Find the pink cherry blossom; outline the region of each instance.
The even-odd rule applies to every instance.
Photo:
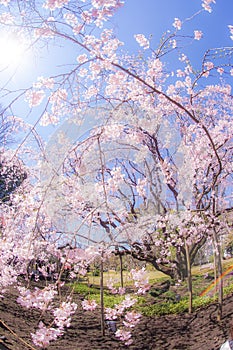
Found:
[[[125,327],[133,328],[140,322],[141,314],[134,311],[128,311],[125,315],[125,321],[124,319],[123,323]]]
[[[134,36],[136,40],[139,44],[139,45],[145,49],[148,49],[150,47],[149,40],[142,34],[138,34],[134,35]]]
[[[5,13],[1,13],[0,16],[0,22],[4,24],[14,24],[15,21],[13,16],[9,13],[7,12],[3,12]]]
[[[88,86],[87,92],[86,90],[85,97],[86,99],[90,99],[92,97],[97,95],[98,93],[98,88],[96,86],[92,85],[89,87]]]
[[[45,97],[45,93],[44,90],[30,90],[26,92],[25,96],[26,102],[27,100],[30,107],[35,107],[40,105]]]
[[[131,336],[132,336],[130,331],[127,331],[123,329],[120,329],[116,331],[115,336],[125,343],[125,345],[129,345],[132,344]]]
[[[187,57],[186,55],[182,53],[179,59],[181,62],[186,62],[188,58]]]
[[[82,308],[87,311],[92,311],[96,309],[97,305],[96,301],[94,300],[88,300],[86,299],[82,301]]]
[[[220,67],[217,69],[217,71],[221,76],[224,72],[224,69]]]
[[[136,191],[137,189],[138,194],[142,197],[146,197],[146,187],[148,183],[147,179],[146,178],[142,179],[139,178],[137,182]]]
[[[200,40],[203,36],[203,35],[202,31],[198,30],[195,30],[194,33],[194,39],[196,40]]]
[[[106,308],[105,311],[105,318],[108,320],[116,320],[118,318],[119,314],[118,310],[116,309],[110,308]]]
[[[55,79],[51,78],[38,77],[37,80],[37,82],[33,84],[33,87],[38,89],[42,88],[53,89],[54,85],[54,80]]]
[[[78,21],[77,17],[72,13],[65,13],[64,16],[65,21],[73,27],[76,25],[77,25]]]
[[[46,111],[42,116],[40,120],[40,125],[45,127],[49,125],[56,125],[58,124],[60,120],[59,117],[53,114],[51,114]]]
[[[120,295],[124,295],[126,292],[126,288],[122,287],[119,287],[118,290],[118,294]]]
[[[62,302],[59,308],[56,308],[53,312],[55,319],[54,321],[57,326],[61,329],[63,329],[70,326],[71,316],[72,315],[74,314],[77,308],[77,304],[76,303],[72,303],[69,301],[67,302]]]
[[[133,298],[129,295],[126,295],[124,300],[122,301],[120,305],[125,309],[125,308],[129,308],[134,305],[137,301],[137,299]]]
[[[52,11],[56,9],[57,8],[62,8],[64,5],[68,4],[69,0],[46,0],[46,1],[43,5],[44,8]]]
[[[39,326],[39,327],[36,331],[36,333],[31,333],[32,339],[34,344],[40,347],[44,347],[43,348],[48,346],[50,342],[55,340],[64,333],[60,330],[61,329],[50,327],[46,327],[42,321],[40,321]]]
[[[73,28],[73,32],[75,35],[79,35],[83,28],[83,25],[79,24],[77,26],[76,24]]]
[[[204,9],[210,13],[212,12],[212,9],[210,5],[211,3],[215,3],[215,0],[202,0],[202,6]]]
[[[214,67],[214,63],[210,61],[208,61],[204,63],[204,65],[206,69],[205,73],[204,74],[205,77],[208,77],[209,75],[209,71],[213,69]]]
[[[185,72],[180,69],[177,69],[177,77],[182,78],[180,77],[185,77],[186,73],[185,75]]]
[[[10,3],[11,0],[0,0],[0,4],[6,6]]]
[[[93,7],[98,8],[104,7],[109,8],[115,7],[123,5],[124,1],[120,0],[92,0],[92,3]]]
[[[177,40],[174,39],[170,41],[170,43],[173,49],[177,48]]]
[[[230,38],[233,40],[233,25],[228,25],[229,31],[230,29],[230,34],[231,34]]]
[[[27,308],[37,308],[43,310],[47,307],[47,306],[54,298],[57,293],[53,285],[50,287],[46,287],[42,289],[35,288],[34,291],[30,291],[30,290],[24,287],[19,287],[18,289],[20,293],[20,295],[17,300],[18,303]]]
[[[82,69],[79,69],[78,74],[81,78],[85,78],[83,77],[88,76],[88,70],[85,68],[81,68]]]
[[[181,20],[179,18],[175,18],[173,24],[173,26],[176,28],[174,29],[181,30],[182,24]]]
[[[54,37],[54,33],[52,29],[49,26],[45,25],[44,26],[40,28],[36,28],[34,31],[34,36],[37,38],[41,38],[39,37],[46,38],[52,38]]]
[[[110,290],[112,294],[115,294],[124,295],[126,290],[124,287],[120,287],[118,288],[114,287],[112,279],[110,279],[107,284],[107,286]]]
[[[79,55],[77,58],[77,62],[82,64],[83,63],[87,61],[88,59],[86,54],[81,54],[83,55]]]
[[[139,270],[132,269],[130,272],[134,281],[135,286],[138,290],[137,289],[137,294],[145,294],[150,288],[148,277],[145,268],[143,268]]]

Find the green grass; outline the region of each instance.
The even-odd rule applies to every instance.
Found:
[[[179,302],[175,303],[170,301],[166,301],[152,304],[153,305],[136,305],[137,310],[146,316],[153,316],[157,315],[158,316],[170,314],[174,314],[186,312],[188,311],[188,305],[189,303],[187,294]],[[204,277],[199,273],[193,276],[193,310],[204,307],[213,303],[217,301],[217,293],[215,291],[214,286],[211,291],[211,295],[207,294],[203,296],[200,296],[200,291],[204,290],[213,282],[211,281],[205,281],[205,288],[203,283]],[[224,297],[233,293],[233,278],[231,276],[228,285],[223,288],[223,293]],[[224,262],[223,270],[225,270],[229,267],[232,266],[232,262],[226,261],[228,262]],[[213,275],[213,271],[209,269],[207,272]],[[187,288],[185,281],[183,284],[183,288]],[[170,290],[167,296],[172,297]],[[203,288],[200,290],[200,284]],[[164,293],[164,297],[166,297],[166,293]]]
[[[91,287],[84,283],[80,282],[77,282],[73,284],[74,292],[78,293],[84,296],[89,295],[94,295],[99,294],[99,288],[95,287]]]
[[[120,275],[119,271],[109,270],[108,272],[104,272],[104,285],[107,286],[108,281],[112,280],[116,281],[114,285],[119,286],[120,284]],[[168,276],[159,271],[156,270],[152,267],[147,271],[150,282],[151,283],[155,282],[163,278],[168,280]],[[202,276],[206,273],[213,274],[213,269],[210,268],[209,264],[200,268],[200,266],[193,266],[192,271],[193,275],[198,276]],[[98,276],[94,276],[92,272],[89,272],[86,279],[87,279],[89,284],[98,285],[99,285],[100,277]],[[125,286],[133,284],[132,283],[132,279],[128,271],[123,271],[123,277]],[[223,269],[225,270],[231,266],[233,266],[233,259],[229,259],[224,261],[223,262]],[[85,280],[84,283],[86,283]]]
[[[91,286],[91,287],[83,283],[74,283],[73,288],[74,292],[78,293],[84,297],[85,298],[92,300],[96,300],[96,302],[100,304],[100,292],[99,288]],[[109,291],[108,290],[104,290],[104,303],[105,307],[109,307],[113,308],[115,305],[120,303],[124,300],[125,296],[124,295],[122,296],[117,294],[113,294]],[[145,299],[141,297],[135,295],[134,298],[138,299],[138,303],[142,303],[145,302]]]
[[[176,303],[172,302],[168,302],[160,303],[155,304],[146,306],[144,305],[136,305],[135,309],[143,314],[143,315],[151,317],[154,316],[160,316],[164,315],[173,314],[183,313],[188,311],[188,301],[187,297],[181,300],[181,301]],[[216,300],[216,298],[210,297],[199,298],[195,297],[193,301],[193,308],[194,310],[198,308],[203,307],[208,305]]]
[[[116,286],[120,286],[120,275],[119,271],[118,271],[111,270],[107,272],[104,272],[103,276],[104,282],[104,286],[107,286],[107,283],[111,280],[115,281],[114,285]],[[161,278],[166,278],[167,280],[167,276],[161,272],[154,269],[153,270],[149,270],[148,273],[149,280],[155,280],[155,281]],[[89,272],[87,275],[88,284],[99,285],[100,281],[100,277],[98,276],[94,276],[92,272]],[[123,275],[124,283],[125,286],[129,286],[132,285],[132,279],[129,272],[127,271],[123,271]]]
[[[153,298],[149,291],[146,296],[140,297],[133,294],[132,296],[138,300],[134,307],[138,311],[147,316],[163,315],[187,312],[188,308],[187,283],[183,282],[181,286],[179,286],[172,290],[171,289],[158,298]],[[213,271],[209,265],[205,267],[194,267],[192,271],[193,275],[193,310],[209,305],[211,303],[216,302],[217,296],[214,287],[204,296],[200,296],[201,292],[206,290],[208,286],[212,285],[213,280],[207,279],[203,277],[208,273],[208,275],[213,277]],[[92,276],[89,274],[87,281],[77,282],[73,285],[74,291],[89,299],[94,299],[100,304],[99,276]],[[115,286],[120,286],[120,274],[114,271],[104,272],[104,282],[105,288],[104,293],[104,303],[105,307],[113,307],[124,299],[124,296],[114,295],[106,288],[106,285],[109,279],[113,279],[115,282]],[[157,271],[149,271],[150,284],[152,285],[158,282],[162,282],[168,279],[169,277]],[[223,291],[225,296],[233,293],[233,277],[228,277],[227,282],[224,287]],[[127,272],[124,272],[124,282],[125,286],[132,286],[132,280]],[[228,260],[223,262],[223,272],[233,265],[233,259]],[[182,296],[179,302],[175,302],[176,294],[182,291]]]

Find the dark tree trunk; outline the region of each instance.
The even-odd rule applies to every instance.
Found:
[[[168,263],[158,262],[158,258],[153,250],[154,246],[147,243],[146,249],[145,251],[145,246],[138,243],[132,245],[131,249],[127,249],[123,247],[120,251],[116,249],[115,254],[117,255],[122,254],[126,254],[130,255],[137,260],[144,261],[153,265],[155,269],[169,276],[173,279],[177,281],[178,280],[185,280],[188,276],[187,259],[185,247],[181,247],[177,248],[175,259],[172,260]],[[196,256],[199,250],[204,244],[206,242],[206,238],[204,237],[200,241],[190,246],[189,247],[189,262],[191,268]]]

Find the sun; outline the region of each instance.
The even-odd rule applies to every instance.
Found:
[[[0,49],[1,47],[0,56],[0,69],[3,69],[16,66],[22,61],[27,48],[25,39],[24,38],[16,33],[9,33],[3,32],[5,33],[0,33]]]

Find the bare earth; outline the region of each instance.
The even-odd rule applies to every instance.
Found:
[[[91,312],[85,312],[80,307],[73,320],[71,326],[63,337],[50,345],[47,349],[66,350],[106,350],[110,349],[149,350],[161,350],[165,349],[174,350],[205,350],[219,350],[220,346],[225,340],[228,334],[228,324],[233,316],[233,295],[224,299],[223,316],[222,322],[216,322],[216,305],[212,305],[191,314],[172,315],[152,318],[144,317],[134,332],[134,343],[128,347],[123,346],[108,329],[104,338],[101,334],[100,323],[100,316],[98,310]],[[1,339],[0,346],[0,350],[11,349],[15,350],[38,349],[32,344],[30,333],[34,331],[40,315],[36,310],[27,310],[20,307],[16,302],[16,298],[13,292],[2,299],[0,305],[0,333]],[[75,299],[80,305],[80,296],[74,295]],[[29,343],[28,347],[24,342]]]

